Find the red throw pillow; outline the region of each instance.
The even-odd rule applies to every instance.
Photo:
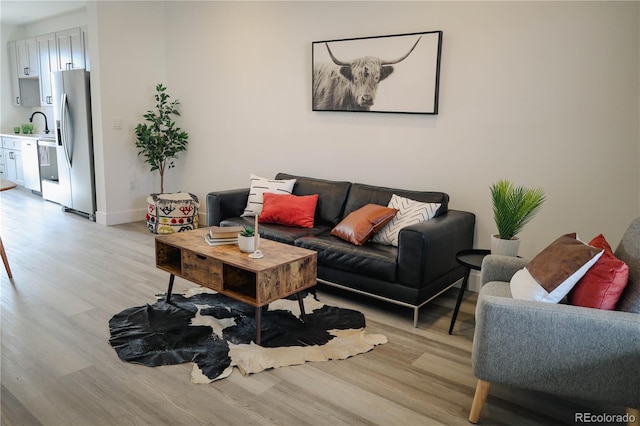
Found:
[[[568,299],[569,303],[573,305],[608,310],[615,310],[616,304],[628,282],[629,268],[625,263],[615,257],[610,246],[602,234],[600,234],[590,241],[589,245],[597,248],[604,249],[604,253],[593,266],[577,284],[569,294]]]
[[[398,211],[398,209],[372,204],[368,204],[352,212],[333,228],[330,234],[356,245],[363,245],[370,238],[392,220]]]
[[[308,228],[313,228],[315,212],[318,199],[318,194],[302,196],[298,196],[289,194],[283,194],[263,193],[264,198],[262,210],[259,216],[259,222],[264,223],[271,223]]]

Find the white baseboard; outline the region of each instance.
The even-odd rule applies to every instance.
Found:
[[[472,270],[470,275],[469,278],[467,290],[475,292],[479,292],[481,287],[480,272],[481,271],[478,271]]]
[[[108,226],[145,220],[146,209],[139,209],[127,211],[106,213],[102,211],[96,211],[96,222],[100,224]]]

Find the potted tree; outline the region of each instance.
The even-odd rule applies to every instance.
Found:
[[[178,158],[178,154],[187,149],[188,141],[188,133],[176,126],[173,116],[181,116],[177,108],[180,104],[178,100],[169,101],[170,97],[166,92],[166,87],[160,83],[156,85],[156,109],[147,111],[144,117],[149,124],[143,123],[137,125],[135,129],[136,139],[136,145],[139,154],[145,157],[145,162],[149,164],[152,172],[158,169],[160,176],[160,193],[164,193],[164,174],[166,170],[175,167],[174,160]]]
[[[156,104],[155,110],[148,110],[144,116],[147,123],[138,124],[135,129],[138,156],[143,156],[151,171],[159,170],[160,178],[160,194],[151,194],[147,200],[149,205],[146,217],[149,230],[155,233],[169,233],[193,229],[198,227],[198,199],[194,194],[186,193],[164,194],[164,178],[166,170],[175,167],[174,160],[178,158],[178,154],[186,150],[188,143],[188,133],[177,126],[174,120],[174,116],[180,116],[178,109],[179,101],[170,99],[163,84],[159,83],[155,86],[156,92],[155,96]]]
[[[510,256],[517,256],[520,240],[516,236],[523,228],[540,210],[545,198],[543,188],[528,188],[520,186],[516,187],[510,181],[503,179],[490,186],[493,205],[494,220],[499,233],[492,235],[491,244],[491,253]]]

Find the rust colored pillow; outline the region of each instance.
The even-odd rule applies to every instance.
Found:
[[[258,219],[260,223],[271,223],[308,228],[313,228],[315,212],[318,199],[318,194],[302,196],[287,194],[264,193],[262,210]]]
[[[362,245],[377,232],[385,226],[388,222],[392,220],[398,211],[397,209],[387,207],[373,204],[368,204],[352,212],[333,228],[330,234],[356,245]]]
[[[601,233],[588,243],[591,246],[605,250],[603,254],[589,271],[578,282],[568,296],[568,302],[573,305],[608,310],[615,310],[618,301],[628,281],[629,269],[627,265],[622,261],[615,257],[613,251],[603,235]]]

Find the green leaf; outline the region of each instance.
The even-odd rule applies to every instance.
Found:
[[[140,123],[135,127],[136,143],[138,150],[138,156],[145,156],[145,161],[150,167],[150,171],[159,171],[161,179],[161,187],[160,192],[164,192],[164,170],[175,167],[172,159],[177,158],[179,153],[185,151],[188,146],[188,133],[181,130],[173,120],[173,116],[181,116],[176,106],[180,105],[179,100],[167,101],[171,98],[166,92],[166,86],[159,82],[155,87],[156,93],[154,97],[156,101],[156,109],[147,111],[143,116],[147,123]]]
[[[542,205],[545,200],[545,195],[542,188],[537,188],[531,189],[523,187],[514,187],[512,183],[503,179],[490,186],[493,205],[494,219],[501,239],[513,239],[523,228],[540,210]]]

